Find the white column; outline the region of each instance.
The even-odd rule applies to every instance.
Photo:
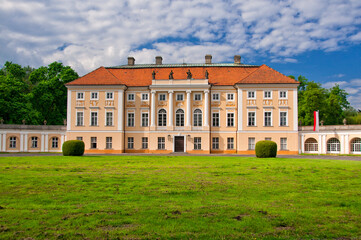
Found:
[[[318,134],[318,154],[321,154],[322,152],[322,145],[323,147],[322,140],[322,135],[320,134]]]
[[[171,89],[169,92],[168,90],[169,96],[169,121],[168,126],[173,126],[173,113],[174,115],[173,110],[173,92]]]
[[[349,147],[350,145],[349,140],[349,136],[347,133],[345,136],[345,154],[350,154],[350,150]]]
[[[24,139],[24,135],[22,134],[20,134],[20,152],[23,152]]]
[[[2,148],[5,153],[6,149],[6,133],[3,133],[2,138],[3,139],[2,142],[3,148]]]
[[[242,131],[243,126],[242,125],[243,112],[242,111],[243,107],[242,109],[242,89],[238,88],[237,100],[238,100],[237,108],[238,118],[238,131]]]
[[[27,152],[28,150],[28,134],[25,134],[24,137],[24,152]]]
[[[44,152],[44,134],[42,134],[41,137],[41,152]]]
[[[298,95],[297,88],[293,90],[293,125],[294,131],[298,131]]]
[[[207,127],[209,126],[209,106],[210,108],[209,103],[209,90],[205,90],[204,92],[205,96],[205,109],[204,107],[205,111],[204,110],[205,117],[205,121],[203,122],[205,122],[204,126]]]
[[[45,143],[44,141],[45,145],[45,150],[47,153],[48,149],[48,134],[45,134]]]
[[[157,91],[153,90],[151,92],[151,126],[154,127],[155,125],[155,109],[156,111],[155,107],[156,109],[155,103],[156,101],[155,96],[156,92]]]
[[[301,145],[302,143],[301,148],[301,152],[304,153],[305,151],[305,147],[304,149],[305,144],[304,146],[305,138],[304,140],[305,137],[303,133],[301,136]]]
[[[68,89],[67,96],[67,130],[70,130],[71,128],[71,110],[72,112],[71,105],[71,93],[72,91]]]
[[[124,121],[124,90],[122,89],[120,90],[118,90],[118,130],[123,131]]]
[[[322,143],[322,149],[323,147],[322,153],[325,154],[326,154],[327,150],[326,135],[323,135],[322,138],[323,138]]]
[[[345,140],[344,142],[345,136],[344,135],[340,135],[340,153],[343,154],[345,153],[345,147],[344,149],[345,144]]]
[[[187,116],[186,121],[186,126],[191,126],[191,114],[192,116],[191,109],[191,90],[188,90],[186,91],[187,95],[187,101],[186,116]]]
[[[0,152],[3,151],[2,148],[2,134],[0,132]]]
[[[61,144],[60,145],[62,150],[62,146],[64,142],[64,135],[61,135]]]

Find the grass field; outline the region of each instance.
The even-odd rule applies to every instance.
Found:
[[[100,156],[72,157],[52,156],[30,157],[0,157],[0,239],[103,239],[107,238],[112,239],[235,239],[239,238],[288,239],[361,238],[361,162],[355,161],[291,159],[265,159],[230,157],[142,156]]]

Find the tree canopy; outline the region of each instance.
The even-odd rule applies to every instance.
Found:
[[[0,71],[0,118],[4,119],[4,123],[15,124],[21,124],[24,119],[27,124],[43,124],[45,119],[48,124],[57,125],[63,124],[63,119],[66,119],[67,95],[67,90],[64,84],[76,79],[80,76],[68,66],[63,66],[63,64],[58,62],[52,62],[49,66],[36,69],[29,67],[22,67],[11,62],[6,62],[4,66]]]

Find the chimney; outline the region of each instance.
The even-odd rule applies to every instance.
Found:
[[[241,64],[241,56],[239,55],[235,55],[234,58],[234,64]]]
[[[133,57],[128,57],[128,65],[130,66],[134,66],[135,62],[135,58]]]
[[[205,56],[205,64],[211,64],[212,62],[212,55],[208,54],[206,55]]]
[[[155,57],[156,63],[156,65],[162,65],[162,57],[161,56],[157,56]]]

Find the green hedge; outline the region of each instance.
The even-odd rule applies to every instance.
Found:
[[[277,145],[276,143],[272,141],[264,140],[265,141],[260,141],[256,143],[255,151],[256,153],[256,157],[261,158],[276,157],[277,153]]]
[[[64,143],[62,148],[63,156],[82,156],[84,153],[85,145],[83,141],[79,140],[71,140],[64,142]]]

